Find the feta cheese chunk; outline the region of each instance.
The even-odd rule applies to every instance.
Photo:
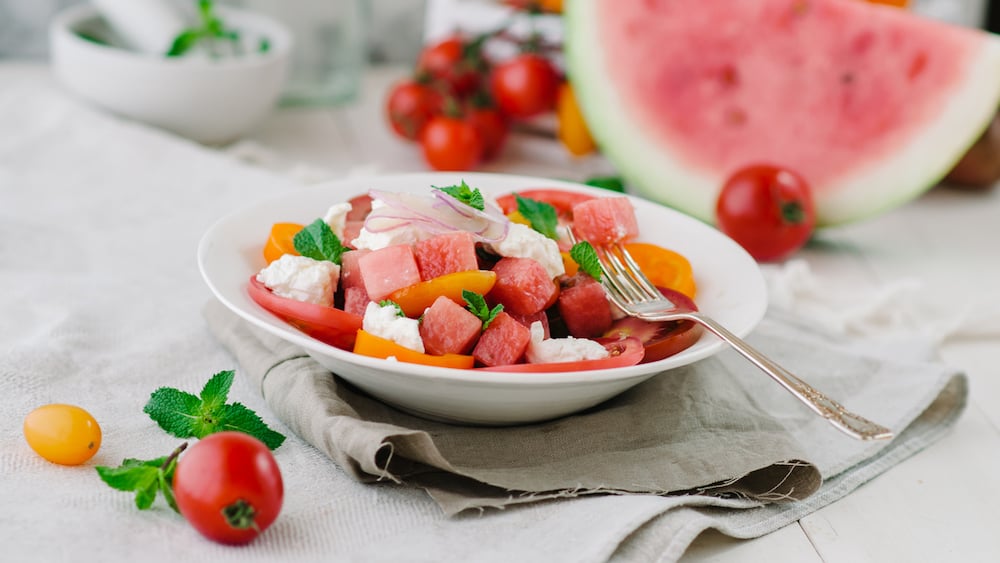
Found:
[[[567,362],[608,358],[610,354],[604,346],[592,340],[572,337],[544,339],[544,329],[540,321],[533,321],[530,327],[530,340],[526,352],[526,357],[529,363],[544,363]]]
[[[505,238],[498,242],[490,245],[494,252],[505,257],[530,258],[539,262],[550,276],[554,278],[565,273],[565,269],[557,242],[536,231],[527,225],[511,222]]]
[[[411,244],[430,237],[430,233],[411,225],[408,221],[385,218],[379,218],[380,225],[379,232],[372,232],[365,228],[361,228],[358,237],[351,241],[351,245],[356,249],[378,250],[390,246],[401,244]],[[372,202],[373,211],[385,206],[385,203],[375,198]]]
[[[405,317],[398,316],[398,309],[393,305],[381,306],[374,302],[369,302],[364,313],[362,329],[367,332],[385,339],[390,340],[402,346],[422,353],[425,351],[420,333],[418,320]]]
[[[326,306],[332,305],[340,274],[340,266],[330,261],[319,261],[308,257],[286,254],[256,274],[256,279],[267,287],[276,295],[294,300]]]
[[[323,221],[329,225],[333,233],[341,240],[343,240],[347,214],[351,211],[352,207],[350,203],[345,202],[331,206],[323,217]]]

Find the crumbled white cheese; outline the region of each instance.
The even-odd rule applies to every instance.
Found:
[[[554,278],[565,273],[565,269],[557,242],[536,231],[527,225],[516,223],[510,223],[508,232],[505,238],[498,242],[491,244],[493,251],[504,257],[530,258],[539,262],[550,276]]]
[[[544,329],[540,321],[534,321],[530,327],[530,341],[526,351],[526,357],[529,363],[543,363],[566,362],[607,358],[610,354],[606,348],[593,340],[570,337],[544,339]]]
[[[327,306],[332,305],[340,274],[340,266],[330,261],[319,261],[308,257],[286,254],[257,273],[256,279],[267,287],[276,295],[304,302]]]
[[[396,343],[407,348],[423,353],[424,347],[420,334],[418,320],[399,316],[397,308],[391,305],[381,306],[374,302],[369,302],[364,313],[362,329],[367,332]]]
[[[424,230],[413,226],[407,220],[395,220],[388,218],[379,218],[380,226],[379,232],[372,232],[362,226],[357,238],[350,242],[355,249],[363,249],[376,250],[390,246],[401,244],[411,244],[427,238],[432,235]],[[381,200],[376,199],[371,202],[373,211],[385,206]]]
[[[351,211],[352,207],[350,203],[345,202],[331,206],[323,217],[323,221],[329,225],[332,231],[339,239],[343,240],[347,214]]]

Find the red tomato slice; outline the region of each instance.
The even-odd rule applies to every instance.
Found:
[[[656,361],[676,354],[688,348],[698,341],[703,331],[702,326],[690,321],[676,321],[650,322],[630,317],[625,317],[614,322],[609,330],[603,334],[603,338],[614,339],[634,338],[639,340],[645,349],[645,354],[641,363]],[[677,291],[660,287],[661,293],[682,309],[697,311],[697,306],[688,296]]]
[[[259,305],[308,335],[323,342],[342,349],[349,350],[353,348],[357,332],[362,326],[362,317],[336,308],[308,303],[278,296],[256,279],[255,275],[250,278],[248,286],[248,294]]]
[[[595,198],[595,196],[566,190],[541,188],[537,189],[520,190],[515,193],[522,197],[548,203],[555,208],[561,220],[572,220],[571,210],[575,204]],[[509,214],[517,210],[517,205],[514,193],[498,196],[497,201],[504,213]]]
[[[538,373],[549,372],[583,371],[601,369],[606,369],[630,366],[641,362],[644,355],[644,349],[638,338],[628,337],[626,338],[604,338],[594,339],[608,349],[611,355],[607,358],[566,362],[542,363],[526,363],[501,366],[475,368],[484,371],[522,372]]]

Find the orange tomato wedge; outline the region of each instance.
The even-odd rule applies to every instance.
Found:
[[[579,266],[575,260],[571,256],[569,252],[565,251],[561,251],[560,253],[564,267],[566,276],[571,276],[575,275],[579,271]]]
[[[295,235],[305,227],[303,225],[292,223],[277,223],[272,226],[269,237],[263,249],[263,255],[268,265],[285,254],[290,254],[299,255],[295,249],[293,240]]]
[[[443,275],[402,288],[390,294],[387,298],[400,306],[406,316],[413,318],[418,317],[440,296],[445,296],[464,307],[466,304],[462,296],[463,289],[484,295],[491,290],[496,280],[495,272],[487,270],[470,270]]]
[[[379,337],[364,330],[358,329],[353,352],[362,355],[379,358],[395,357],[398,361],[425,365],[463,369],[471,369],[474,364],[474,357],[470,355],[449,354],[439,355],[432,355],[415,351],[400,345],[390,340]]]
[[[649,279],[655,285],[672,289],[694,299],[696,292],[696,285],[691,264],[683,255],[668,249],[649,243],[632,242],[625,244],[626,248]]]
[[[557,135],[560,141],[573,156],[582,156],[594,152],[597,147],[580,110],[574,93],[569,83],[565,82],[559,86],[557,98],[556,112],[557,120]]]

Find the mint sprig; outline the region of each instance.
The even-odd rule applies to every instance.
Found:
[[[230,370],[217,373],[206,383],[199,396],[168,387],[161,387],[153,392],[143,410],[164,430],[180,438],[202,438],[213,433],[226,430],[240,431],[259,439],[272,451],[283,443],[285,436],[269,428],[255,412],[240,403],[227,404],[226,400],[235,374]]]
[[[447,194],[477,210],[482,211],[485,209],[485,201],[484,197],[478,188],[472,189],[464,180],[458,185],[442,187],[434,186],[434,188]]]
[[[558,225],[558,219],[556,209],[551,204],[533,199],[523,197],[515,193],[515,198],[518,210],[523,217],[529,221],[531,227],[538,232],[553,240],[559,240],[557,229]]]
[[[121,491],[135,492],[135,503],[138,509],[143,510],[150,508],[160,492],[167,503],[175,512],[179,512],[172,489],[173,477],[179,455],[187,447],[187,443],[183,443],[168,456],[149,460],[141,460],[130,458],[124,459],[121,465],[117,467],[98,466],[95,468],[100,478],[111,487]]]
[[[205,42],[210,54],[216,58],[221,54],[217,52],[216,41],[221,40],[228,42],[234,51],[238,51],[240,47],[239,41],[240,35],[238,31],[227,28],[220,18],[216,15],[213,2],[209,0],[198,0],[198,12],[199,22],[197,26],[184,29],[176,36],[167,52],[165,57],[175,57],[183,55],[200,42]]]
[[[578,265],[581,270],[596,280],[601,281],[601,271],[600,262],[595,249],[588,241],[580,241],[573,245],[570,250],[570,256]]]
[[[318,218],[293,236],[293,243],[296,251],[301,255],[321,261],[330,261],[336,264],[340,265],[342,254],[348,250],[326,222]]]
[[[463,289],[462,294],[463,299],[467,304],[466,308],[482,321],[482,327],[484,331],[489,325],[503,309],[503,304],[497,304],[490,310],[483,296],[477,293]]]

